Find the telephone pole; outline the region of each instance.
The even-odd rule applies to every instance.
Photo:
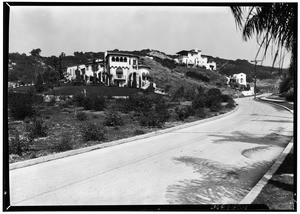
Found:
[[[250,62],[254,62],[255,64],[254,79],[254,99],[256,99],[256,68],[257,62],[263,61],[261,60],[253,60]]]

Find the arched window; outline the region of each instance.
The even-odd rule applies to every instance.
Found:
[[[123,62],[124,61],[122,56],[121,58],[120,56],[120,62]]]
[[[125,56],[124,61],[125,62],[127,62],[127,58]]]
[[[112,61],[114,62],[115,61],[115,57],[112,57]]]
[[[117,58],[116,56],[116,62],[119,62],[120,61],[118,56]]]

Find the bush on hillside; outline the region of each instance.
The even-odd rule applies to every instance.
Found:
[[[33,122],[29,124],[26,125],[26,129],[28,133],[28,137],[31,139],[37,138],[40,137],[46,137],[48,135],[48,131],[49,127],[48,126],[42,118],[35,118]]]
[[[216,88],[212,88],[208,90],[207,93],[208,96],[221,96],[222,95],[222,91],[221,93],[220,89]]]
[[[290,89],[289,90],[286,94],[285,97],[286,101],[294,102],[294,89],[292,88]]]
[[[232,100],[231,96],[230,96],[226,94],[222,94],[221,96],[220,94],[220,98],[221,102],[228,102],[231,98]]]
[[[85,97],[83,93],[78,93],[74,95],[72,99],[73,102],[79,107],[83,107],[84,103]]]
[[[227,108],[231,108],[235,107],[235,103],[233,99],[231,99],[233,98],[229,99],[225,107]]]
[[[192,78],[200,80],[204,82],[209,82],[210,79],[209,78],[205,76],[200,73],[196,72],[188,71],[186,74],[187,76]]]
[[[91,110],[100,111],[104,110],[106,103],[105,98],[103,96],[95,95],[97,94],[92,94],[92,95],[85,98],[83,102],[83,106],[85,110]]]
[[[15,119],[26,119],[24,118],[29,117],[33,116],[36,112],[34,106],[36,104],[39,102],[41,96],[30,93],[19,93],[9,92],[8,95],[8,109],[11,117]]]
[[[112,127],[120,126],[124,125],[124,122],[122,118],[118,112],[114,110],[111,110],[107,112],[105,117],[104,124],[104,125],[109,126],[114,126]]]
[[[87,120],[88,117],[86,113],[82,112],[78,112],[76,115],[76,117],[79,121],[83,121]]]
[[[210,108],[209,108],[211,112],[216,112],[221,110],[222,108],[222,106],[220,100],[216,100],[212,102]]]
[[[53,144],[52,146],[52,150],[54,150],[54,152],[62,152],[70,150],[74,149],[73,148],[71,141],[71,137],[69,133],[63,133],[61,136],[60,142],[58,143]]]
[[[106,131],[105,127],[104,127],[101,125],[94,123],[88,122],[82,126],[80,132],[81,130],[82,137],[85,142],[90,141],[101,141],[105,139]]]
[[[209,110],[206,108],[198,108],[197,110],[196,108],[194,115],[199,118],[204,119],[202,118],[207,118],[205,117],[209,114]]]
[[[24,152],[25,152],[29,151],[30,147],[30,143],[31,143],[29,139],[25,138],[23,138],[21,139],[18,131],[16,130],[12,131],[14,132],[10,132],[9,137],[9,154],[16,154],[20,156],[22,156]]]
[[[203,108],[205,107],[206,100],[206,96],[202,94],[197,94],[193,100],[192,102],[192,106],[194,109]]]
[[[183,121],[190,116],[194,115],[194,109],[190,106],[185,106],[183,107],[176,107],[175,109],[175,113],[176,113],[179,120]]]

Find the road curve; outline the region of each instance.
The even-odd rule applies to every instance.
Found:
[[[12,206],[51,205],[107,205],[196,204],[235,204],[242,200],[243,198],[259,180],[283,150],[293,135],[293,115],[284,109],[265,103],[255,101],[251,98],[237,99],[240,108],[229,116],[216,120],[148,138],[64,158],[9,171],[10,189],[10,201]]]

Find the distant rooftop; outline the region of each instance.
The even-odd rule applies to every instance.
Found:
[[[107,52],[107,55],[106,56],[112,55],[125,56],[131,56],[139,58],[141,58],[137,55],[132,54],[128,53],[116,52],[109,52],[111,51]]]

